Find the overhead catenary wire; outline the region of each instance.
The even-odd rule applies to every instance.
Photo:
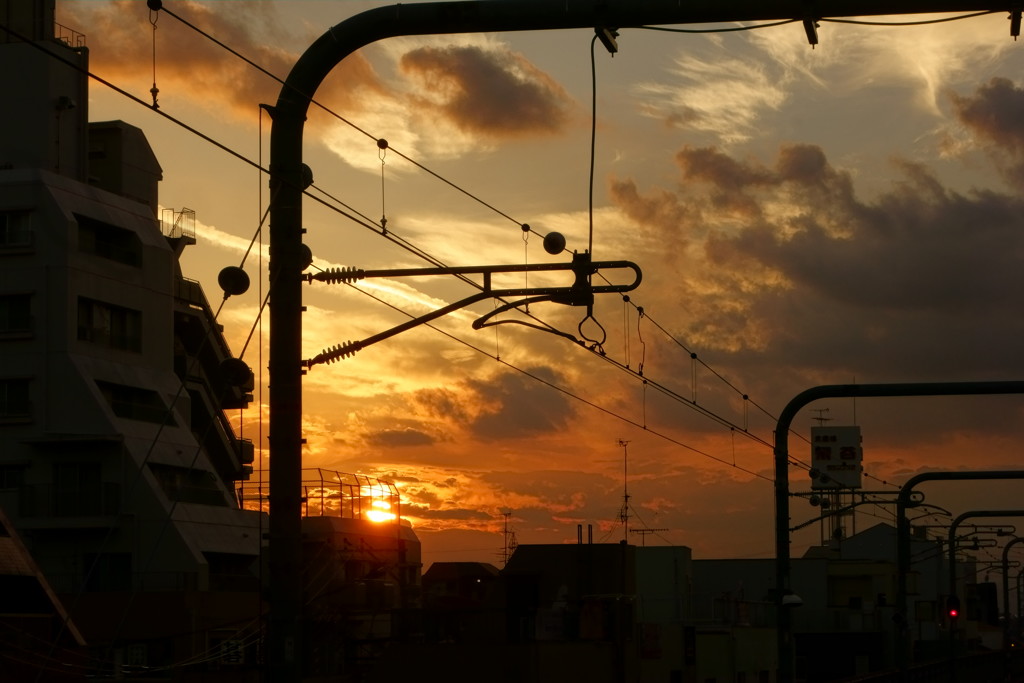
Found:
[[[638,28],[653,30],[661,30],[680,33],[721,33],[770,28],[800,21],[799,19],[794,19],[768,23],[739,26],[704,29],[682,29],[666,27],[644,26]],[[957,16],[909,22],[891,22],[863,21],[819,18],[823,21],[834,21],[838,23],[859,23],[873,25],[889,25],[896,26],[919,25],[966,19],[996,12],[993,10]],[[162,9],[187,26],[219,45],[266,75],[283,84],[281,79],[235,50],[170,10]],[[418,167],[445,182],[514,222],[518,221],[445,179],[409,158],[398,154]],[[374,137],[355,124],[325,107],[310,97],[311,102],[370,138]]]
[[[592,113],[589,193],[588,207],[590,220],[589,229],[588,251],[593,251],[593,178],[595,159],[596,133],[596,110],[597,106],[596,85],[595,35],[591,41],[590,46],[592,85]],[[165,8],[163,10],[182,23],[282,85],[287,85],[285,81],[208,33],[169,10]],[[388,145],[388,149],[475,200],[527,230],[534,232],[528,225],[517,220],[464,189],[445,179],[404,155]],[[372,140],[380,149],[380,142],[384,138],[379,138],[317,101],[307,93],[299,93],[313,104]],[[784,21],[740,27],[732,27],[701,30],[696,32],[725,32],[766,28],[791,23],[797,20]],[[441,261],[431,257],[402,239],[401,244],[424,259],[437,265],[445,265]],[[694,363],[694,370],[697,363],[706,367],[724,382],[726,380],[719,373],[709,366],[693,352],[688,350]],[[369,218],[362,216],[366,222],[360,224],[376,232],[376,226]],[[769,416],[770,414],[754,402],[754,406]],[[388,233],[382,225],[382,236],[388,237]],[[742,394],[737,388],[726,382],[735,391]],[[553,329],[546,323],[540,321],[546,328]],[[463,276],[464,281],[477,285]],[[332,196],[332,200],[342,203],[338,199]],[[743,394],[745,401],[750,399],[747,395]],[[317,188],[327,196],[331,195]],[[652,321],[658,327],[664,331],[656,322]],[[528,314],[532,318],[536,320],[535,316]]]
[[[700,360],[701,364],[707,365],[705,364],[704,364],[703,360]],[[644,429],[648,431],[650,430],[647,430],[646,426],[645,425],[644,428]],[[731,465],[735,467],[735,463],[731,463],[733,464]],[[724,378],[722,378],[719,376],[723,381],[725,381]],[[250,243],[250,248],[252,247],[252,243]],[[250,334],[250,338],[252,334],[252,333],[251,331]],[[262,164],[258,165],[261,167],[262,167]],[[259,232],[257,229],[257,234],[259,234]],[[244,264],[244,260],[245,260],[243,256],[243,262]],[[742,470],[744,468],[737,468]],[[765,477],[761,477],[766,479],[768,478]],[[696,356],[694,356],[694,359],[696,359]],[[718,373],[716,372],[715,374],[717,375]],[[591,235],[591,239],[592,241],[592,237]],[[261,309],[262,311],[262,307],[261,305]],[[628,368],[628,364],[627,362],[627,366]],[[517,368],[516,368],[517,370],[519,369]],[[729,383],[727,382],[726,382],[727,384]],[[248,344],[248,339],[247,342]],[[525,373],[528,374],[530,373]],[[646,379],[645,382],[646,384]],[[729,463],[724,463],[727,464]],[[757,476],[759,475],[754,475]],[[704,455],[706,455],[705,453]],[[711,457],[710,455],[709,457]],[[744,471],[746,471],[745,469]],[[592,245],[592,242],[591,243]],[[265,302],[264,303],[265,305]],[[496,358],[497,360],[497,357]]]
[[[236,50],[233,49],[225,45],[213,37],[194,26],[186,22],[182,19],[176,15],[173,15],[177,18],[184,24],[190,28],[192,28],[208,38],[212,40],[226,49],[232,53],[238,56],[243,59],[261,72],[272,78],[277,81],[284,83],[281,79],[272,75],[261,67],[259,67],[256,63],[244,56]],[[374,139],[376,144],[378,140],[383,138],[378,138],[372,134],[365,130],[360,128],[351,122],[338,115],[337,115],[327,108],[322,104],[310,98],[312,102],[329,113],[337,117],[338,119],[351,126],[363,134],[372,139]],[[406,241],[402,240],[400,241],[402,246],[405,246],[415,253],[416,253],[430,262],[439,265],[445,265],[440,261],[430,256],[418,249],[413,247]],[[357,223],[364,225],[364,226],[374,230],[376,233],[377,228],[373,221],[364,215],[359,215],[364,218],[366,222],[356,220],[350,216],[346,216],[353,220]],[[496,209],[491,205],[481,202],[489,208],[495,209],[499,213],[504,216],[508,218],[514,222],[522,226],[525,226],[525,224],[518,221],[507,214]],[[396,244],[398,244],[397,240],[392,239],[393,235],[394,234],[381,230],[382,237],[386,237]],[[327,191],[318,187],[314,187],[319,191],[326,196],[331,198],[334,201],[341,203],[338,199],[334,197],[327,193]],[[594,89],[594,107],[596,111],[596,86]],[[592,250],[593,228],[593,224],[591,221],[591,248]],[[467,191],[453,183],[450,183],[468,195]],[[656,386],[660,390],[666,390],[666,388],[659,385]],[[593,178],[591,175],[591,194],[592,192],[593,182]],[[667,392],[673,395],[679,395],[674,392],[670,390]],[[325,203],[317,198],[313,198],[328,206],[330,206]],[[695,401],[691,401],[691,403],[695,408],[696,403]],[[593,40],[591,44],[592,48],[591,52],[593,57]],[[474,196],[470,195],[474,199],[477,201],[481,201]],[[542,322],[542,324],[550,328],[548,324]],[[724,424],[732,425],[727,420]],[[405,159],[409,159],[402,155],[398,155]],[[591,206],[593,200],[592,193],[591,195]],[[706,409],[699,408],[697,409],[701,411]],[[593,149],[592,151],[592,164],[593,162]],[[762,440],[763,443],[767,444],[767,441]],[[312,197],[310,194],[306,193],[307,196]],[[423,168],[421,165],[417,164],[417,166]],[[716,371],[716,375],[721,378]],[[530,317],[535,317],[534,315],[530,315]],[[396,150],[394,154],[398,154]],[[340,212],[345,216],[344,212]],[[694,357],[691,352],[691,357]],[[351,209],[351,208],[352,207],[345,207]],[[593,135],[597,135],[594,132]],[[592,144],[593,142],[593,136],[592,138]],[[750,433],[744,431],[744,433]],[[476,283],[471,283],[474,285]],[[526,229],[525,227],[522,229]],[[596,41],[596,35],[595,38]]]
[[[945,17],[922,20],[895,22],[815,17],[814,21],[872,26],[912,26],[934,24],[964,20],[999,12],[1003,10],[987,10],[977,12]],[[652,26],[648,25],[636,27],[645,30],[687,34],[706,34],[750,31],[786,25],[803,21],[803,19],[788,19],[774,22],[736,26],[699,29],[687,29],[663,26]]]
[[[186,130],[244,162],[259,169],[265,173],[269,173],[268,169],[263,168],[261,164],[254,162],[243,155],[211,137],[204,134],[180,120],[160,110],[153,110],[153,111]],[[360,220],[354,216],[330,204],[321,198],[305,190],[302,192],[315,201],[347,218],[355,223],[373,231],[378,234],[382,234],[375,224],[369,219],[364,216],[361,217],[365,220]],[[430,262],[440,265],[445,265],[440,260],[430,257],[424,252],[413,247],[403,238],[396,239],[394,233],[383,233],[382,236],[408,249],[414,253],[417,253]],[[149,107],[145,102],[112,83],[90,72],[84,71],[87,75],[122,95],[143,106]],[[79,67],[68,60],[64,60],[59,57],[55,57],[67,63],[77,69]],[[545,326],[550,329],[554,329],[547,322],[539,321]],[[465,279],[471,284],[475,286],[480,286],[466,278]],[[341,202],[337,198],[331,197],[333,201]],[[331,196],[318,188],[314,188],[324,193],[327,196]],[[642,428],[647,429],[646,424],[642,424]],[[373,136],[367,133],[368,137],[375,139]],[[265,306],[265,302],[261,306],[261,310]],[[262,71],[266,71],[260,67],[256,66]],[[656,322],[656,326],[663,330]],[[503,215],[508,216],[502,212],[498,211]],[[233,50],[226,48],[236,54]],[[650,320],[649,314],[647,314],[648,319]],[[531,317],[537,319],[532,314]],[[518,222],[510,218],[514,222]],[[220,43],[211,37],[216,42]]]
[[[647,427],[630,418],[621,415],[554,383],[498,357],[475,345],[431,323],[425,323],[426,326],[461,344],[478,352],[513,370],[545,385],[569,397],[579,401],[601,412],[640,429],[701,456],[714,460],[730,467],[735,467],[729,461],[696,448],[667,435]],[[391,303],[351,283],[344,283],[351,288],[404,315],[413,316]],[[752,476],[769,481],[773,479],[762,474],[737,465],[735,468]]]
[[[195,25],[163,6],[162,10],[202,36],[208,39],[278,83],[284,87],[294,88],[283,79],[276,75]],[[482,205],[512,222],[521,226],[526,224],[519,221],[460,186],[406,155],[399,150],[389,146],[390,150],[404,160]],[[382,139],[372,134],[348,119],[342,116],[307,93],[295,91],[300,95],[309,100],[311,104],[362,134],[376,142]]]
[[[729,30],[714,30],[711,32],[720,32],[727,31]],[[509,220],[515,220],[510,217],[511,216],[506,216],[508,215],[501,212],[498,213],[501,213],[507,217],[511,219]],[[765,28],[765,26],[760,26],[758,27],[748,27],[751,28]],[[703,362],[701,359],[700,361],[702,365],[706,365],[708,364],[703,364]],[[254,62],[253,65],[253,66],[259,68]],[[336,207],[331,207],[333,208],[337,211]],[[223,46],[227,49],[231,49],[230,48],[226,48],[226,46]],[[222,44],[218,42],[220,41],[216,41],[219,43],[217,44]],[[517,223],[518,225],[518,221],[514,221]],[[757,403],[755,403],[756,407],[757,407]],[[761,407],[758,407],[760,410],[764,410],[759,408]],[[216,40],[214,39],[211,37],[212,40]],[[176,16],[175,16],[177,18],[181,18]],[[365,132],[367,131],[363,131],[361,132]],[[238,54],[237,51],[236,54]],[[261,71],[263,71],[262,68]],[[350,215],[349,217],[351,218]],[[355,221],[358,222],[360,221]],[[204,35],[206,35],[205,33]],[[233,53],[233,50],[232,51]],[[717,373],[716,374],[717,376]]]
[[[929,25],[963,20],[997,13],[1004,10],[987,10],[977,12],[923,20],[903,21],[896,22],[890,21],[862,20],[834,18],[819,18],[818,21],[833,23],[883,27],[887,26],[898,27]]]

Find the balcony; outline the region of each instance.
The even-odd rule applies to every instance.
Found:
[[[121,502],[121,484],[113,482],[104,482],[98,487],[85,487],[81,488],[61,487],[50,484],[26,484],[20,488],[19,515],[33,527],[46,526],[68,528],[107,527],[111,526],[120,512]]]
[[[54,38],[58,41],[73,49],[77,50],[86,47],[86,36],[70,28],[54,22]]]

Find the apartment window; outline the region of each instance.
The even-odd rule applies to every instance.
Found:
[[[29,394],[30,382],[29,378],[0,378],[0,418],[28,418],[31,414],[31,403]]]
[[[132,590],[132,557],[130,553],[100,553],[98,554],[84,554],[83,559],[84,583],[86,591],[121,591]]]
[[[79,247],[80,251],[135,267],[142,267],[142,245],[138,237],[133,231],[123,228],[86,216],[75,213],[75,218],[78,224]]]
[[[5,294],[0,296],[0,335],[23,334],[31,331],[31,294]]]
[[[150,422],[158,424],[176,425],[174,418],[156,391],[149,389],[96,380],[96,384],[116,416],[128,419]]]
[[[142,351],[142,315],[140,311],[84,297],[78,297],[78,339],[113,349],[137,352]]]
[[[0,248],[11,248],[26,247],[32,244],[32,231],[31,212],[27,210],[8,210],[0,212]]]
[[[104,513],[103,498],[103,490],[100,464],[96,462],[60,462],[54,464],[53,505],[54,514],[58,516],[96,516]]]
[[[168,500],[186,503],[192,503],[222,507],[227,506],[224,495],[217,485],[215,475],[208,471],[154,463],[150,463],[149,468],[159,483]]]
[[[11,490],[20,489],[24,482],[24,477],[27,466],[19,464],[17,465],[0,465],[0,490]]]

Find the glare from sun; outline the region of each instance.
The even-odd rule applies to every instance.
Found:
[[[390,511],[391,504],[383,500],[376,499],[371,502],[372,509],[365,512],[364,516],[371,521],[379,523],[388,521],[392,521],[396,519],[396,515]]]

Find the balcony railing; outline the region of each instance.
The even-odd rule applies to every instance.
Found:
[[[180,212],[170,208],[166,208],[162,210],[161,223],[161,230],[163,235],[172,238],[185,238],[195,241],[195,211],[184,207]]]
[[[344,473],[320,468],[304,468],[302,472],[303,516],[310,517],[326,516],[397,523],[401,520],[400,497],[397,487],[393,483],[365,475]],[[254,479],[240,484],[237,489],[238,500],[242,506],[248,509],[267,509],[268,504],[269,484],[266,471],[258,471]]]
[[[54,22],[54,36],[57,40],[74,49],[84,48],[86,45],[86,36],[70,28]]]

